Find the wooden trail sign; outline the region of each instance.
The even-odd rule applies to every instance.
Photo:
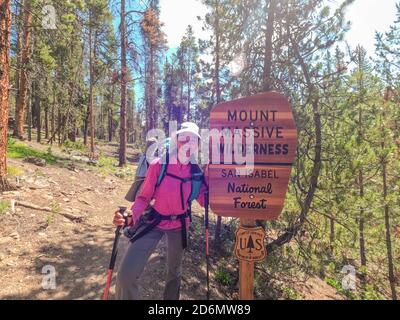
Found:
[[[220,139],[220,151],[227,152],[224,146],[228,145],[232,154],[232,163],[224,163],[225,158],[222,152],[219,158],[220,164],[209,164],[210,192],[210,207],[217,215],[265,220],[276,219],[282,211],[291,171],[291,167],[295,157],[297,144],[297,132],[290,105],[285,97],[275,92],[268,92],[216,105],[212,110],[210,116],[210,129],[216,129],[220,131],[224,129],[230,129],[233,137],[234,129],[242,129],[242,152],[251,147],[254,151],[254,162],[240,165],[235,163],[235,148],[225,142],[224,138]],[[249,129],[254,129],[254,146],[245,145],[245,135],[250,133]],[[212,142],[210,142],[210,154],[213,158]]]
[[[255,228],[255,220],[270,220],[277,219],[283,209],[284,201],[288,186],[292,164],[296,155],[297,141],[297,132],[290,105],[287,99],[279,93],[273,91],[218,104],[212,110],[210,116],[210,129],[220,132],[228,129],[228,135],[216,136],[220,146],[212,146],[217,142],[211,140],[210,148],[209,183],[210,206],[214,213],[221,216],[240,217],[240,226],[236,233],[235,255],[239,260],[239,299],[253,299],[254,267],[254,262],[264,259],[266,255],[264,243],[265,234],[262,228]],[[248,150],[253,151],[254,155],[252,161],[243,163],[238,161]],[[253,144],[249,144],[246,138],[249,134],[253,136]],[[241,130],[238,138],[236,129]]]

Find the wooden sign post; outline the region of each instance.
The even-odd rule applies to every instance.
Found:
[[[242,259],[239,259],[239,300],[253,300],[254,284],[254,261],[250,261]],[[240,221],[240,225],[246,227],[255,227],[255,219],[243,218]]]
[[[221,216],[234,217],[240,217],[240,226],[236,233],[235,255],[239,260],[240,267],[239,294],[240,299],[253,299],[254,271],[254,262],[263,260],[266,255],[264,241],[265,235],[261,227],[255,228],[255,220],[270,220],[277,219],[283,209],[284,201],[288,186],[292,164],[295,158],[297,143],[297,132],[290,105],[285,97],[275,92],[269,92],[218,104],[212,110],[210,116],[210,130],[216,129],[220,132],[225,129],[229,129],[232,135],[219,137],[219,161],[214,162],[215,156],[211,153],[216,150],[211,145],[217,141],[211,141],[210,148],[209,182],[210,206],[214,213]],[[240,152],[243,157],[247,149],[254,151],[253,162],[237,163],[235,152]],[[233,136],[238,133],[235,129],[241,130],[242,136],[238,141],[241,146],[235,149]],[[248,133],[252,135],[254,140],[252,145],[246,145]],[[225,161],[231,156],[233,161]],[[230,145],[226,139],[231,138]]]

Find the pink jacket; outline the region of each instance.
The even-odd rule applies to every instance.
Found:
[[[183,183],[184,205],[184,209],[182,209],[180,193],[180,181],[172,177],[166,175],[159,186],[155,188],[161,169],[160,158],[156,158],[150,163],[146,177],[141,190],[131,208],[134,223],[139,219],[150,202],[154,199],[153,208],[162,215],[176,215],[185,213],[188,208],[187,200],[191,192],[191,181]],[[191,177],[190,164],[183,165],[178,160],[176,164],[170,163],[167,167],[167,172],[182,178],[187,178]],[[177,229],[181,227],[181,222],[177,220],[172,221],[162,220],[157,227],[163,230]],[[204,195],[207,187],[203,184],[201,187],[200,192],[196,200],[203,208],[205,203]],[[186,217],[186,224],[189,228],[190,219]],[[206,175],[206,183],[208,184],[207,177]]]

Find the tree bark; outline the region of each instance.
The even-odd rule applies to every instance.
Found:
[[[45,130],[45,139],[48,139],[49,135],[49,107],[48,102],[45,107],[44,113],[45,112],[44,118]]]
[[[37,137],[37,142],[41,143],[41,104],[39,90],[39,86],[37,81],[35,81],[34,84],[34,102],[36,115],[36,119]]]
[[[61,129],[63,121],[62,122],[62,117],[60,108],[58,108],[57,117],[57,127],[56,132],[58,139],[58,145],[61,145]],[[63,105],[62,103],[61,105]]]
[[[51,137],[49,142],[52,144],[55,133],[55,109],[57,97],[56,92],[56,85],[53,81],[53,100],[51,105],[50,116],[50,133]]]
[[[364,225],[365,223],[365,219],[364,215],[365,211],[362,205],[359,212],[359,242],[360,260],[360,264],[363,270],[361,270],[360,275],[360,279],[362,291],[361,294],[364,298],[367,283],[366,270],[367,263],[365,241],[365,229]],[[359,195],[360,199],[364,199],[364,176],[363,167],[361,166],[358,172],[358,177]],[[361,141],[363,138],[363,131],[362,122],[363,118],[362,107],[359,107],[358,114],[358,136]],[[358,85],[360,90],[364,89],[363,85],[362,72],[361,65],[359,65],[360,76],[358,79]],[[359,52],[359,58],[358,60],[360,64],[362,60]],[[359,97],[360,103],[362,98]]]
[[[362,207],[360,208],[359,225],[359,242],[360,260],[360,264],[363,269],[364,269],[360,274],[360,279],[362,288],[364,294],[366,287],[367,281],[365,271],[367,264],[364,229],[365,229],[364,225],[365,223],[364,212],[364,208]],[[359,176],[358,180],[359,186],[359,195],[361,199],[364,197],[364,192],[363,171],[361,168],[359,171]]]
[[[8,123],[9,101],[9,91],[10,87],[9,78],[9,53],[10,45],[11,23],[11,17],[10,0],[0,0],[0,191],[12,189],[6,178],[7,170],[6,154],[7,146],[7,131]]]
[[[115,85],[113,84],[112,86],[111,97],[109,106],[108,111],[108,141],[111,142],[113,137],[113,113],[114,97]]]
[[[32,139],[32,110],[33,112],[32,104],[31,95],[29,94],[30,90],[28,90],[27,108],[27,115],[28,133],[28,141],[31,141]]]
[[[89,91],[89,111],[88,109],[89,114],[90,130],[90,147],[91,153],[94,153],[94,127],[93,102],[93,89],[94,83],[93,62],[94,54],[95,50],[93,47],[93,34],[92,36],[93,31],[91,14],[90,12],[89,21],[89,74],[90,78]]]
[[[83,142],[86,147],[88,143],[88,141],[87,140],[89,128],[89,116],[90,110],[89,112],[90,105],[90,101],[88,105],[87,106],[84,120],[84,124],[83,135],[84,133]]]
[[[394,268],[391,236],[390,213],[389,215],[390,208],[387,202],[387,175],[386,162],[383,158],[382,165],[382,169],[383,191],[383,199],[385,204],[384,207],[385,226],[386,240],[387,255],[388,265],[388,276],[391,290],[392,298],[393,300],[397,300],[396,285],[396,280]],[[385,147],[382,141],[382,149]]]
[[[386,236],[386,243],[388,266],[388,277],[390,285],[391,290],[392,300],[397,300],[396,283],[395,269],[393,261],[393,254],[391,236],[390,212],[390,208],[387,199],[387,192],[388,194],[387,187],[387,159],[383,156],[381,160],[382,174],[383,189],[384,211],[385,230]],[[381,131],[383,135],[381,143],[381,148],[383,152],[385,148],[385,137],[383,133],[385,132],[383,123],[382,125]],[[387,95],[384,99],[387,100]],[[385,113],[383,118],[386,118]]]
[[[93,42],[93,35],[92,16],[90,12],[89,21],[89,75],[90,77],[89,82],[90,80],[89,89],[89,112],[90,134],[90,152],[94,154],[94,123],[93,104],[94,96],[93,98],[94,82],[94,75],[93,64],[96,58],[96,52],[95,45]]]
[[[334,219],[330,218],[329,217],[330,229],[330,233],[329,237],[330,243],[330,253],[333,257],[334,251],[335,233],[335,223]]]
[[[215,24],[214,34],[215,38],[215,62],[214,81],[216,98],[216,102],[218,105],[221,101],[220,75],[220,41],[219,18],[219,0],[216,0],[215,5],[216,5]],[[222,216],[217,216],[216,226],[215,233],[215,240],[218,244],[220,238],[222,223]]]
[[[19,78],[20,80],[21,64],[22,42],[23,34],[22,36],[23,31],[23,27],[21,22],[22,21],[18,20],[17,25],[18,30],[17,41],[17,50],[16,69],[17,67],[15,78],[15,108],[19,103],[19,93],[20,83]],[[21,4],[18,4],[19,12],[19,16],[23,16],[24,15],[20,12],[23,12],[23,8]],[[16,128],[16,119],[14,119],[14,125],[13,129],[15,132]]]
[[[191,119],[191,106],[190,108],[191,100],[191,60],[192,58],[190,53],[191,51],[189,46],[188,48],[188,52],[187,59],[188,57],[187,78],[187,121],[190,121]]]
[[[126,113],[127,91],[127,72],[126,49],[126,21],[125,23],[126,13],[125,0],[121,0],[121,21],[120,25],[121,53],[121,97],[120,120],[120,134],[119,157],[119,167],[125,166],[126,162],[126,143],[127,139],[126,134]]]
[[[23,139],[24,131],[24,123],[25,111],[27,106],[28,94],[28,70],[27,70],[30,58],[30,49],[31,33],[32,21],[31,4],[30,0],[25,0],[23,6],[24,13],[23,32],[23,41],[21,49],[21,65],[19,82],[19,86],[18,95],[19,93],[18,103],[16,106],[15,120],[16,124],[14,128],[14,136]]]

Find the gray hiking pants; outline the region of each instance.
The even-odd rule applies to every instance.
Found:
[[[150,256],[155,250],[157,245],[165,233],[167,240],[167,274],[165,287],[163,296],[165,300],[179,300],[179,296],[181,280],[181,266],[183,251],[181,230],[162,230],[155,228],[134,242],[129,244],[124,257],[122,261],[117,275],[116,290],[116,299],[121,300],[139,300],[139,291],[138,282],[141,275]]]

